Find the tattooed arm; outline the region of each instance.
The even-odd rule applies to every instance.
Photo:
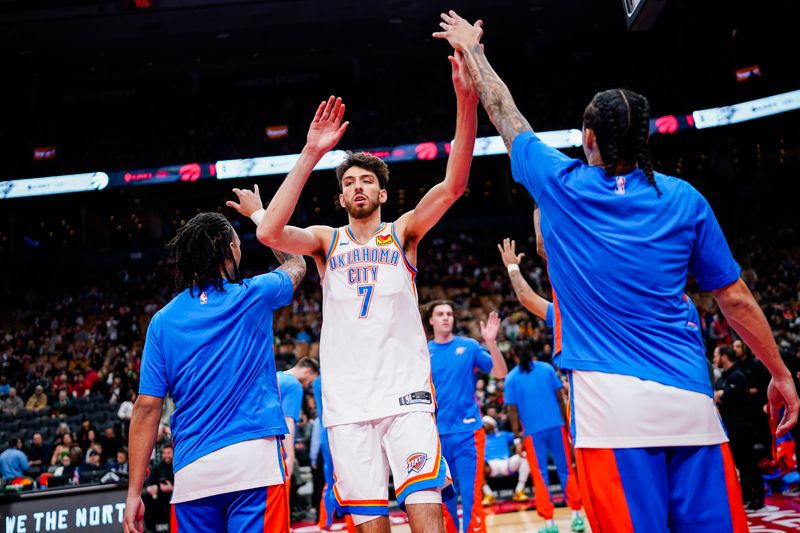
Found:
[[[471,76],[476,87],[481,101],[488,115],[500,134],[510,155],[513,142],[519,133],[532,130],[531,126],[516,106],[508,88],[490,65],[479,40],[483,33],[481,20],[472,25],[451,10],[448,14],[440,14],[443,21],[439,24],[445,31],[433,33],[433,37],[446,39],[454,49],[462,53]]]
[[[298,287],[306,272],[306,263],[304,258],[300,255],[290,254],[276,249],[272,249],[273,253],[281,264],[278,269],[286,272],[291,279],[294,289]]]
[[[515,249],[515,241],[505,238],[501,247],[498,243],[498,248],[505,266],[516,265],[517,267],[509,269],[509,276],[514,290],[518,299],[523,306],[542,320],[546,320],[547,313],[548,301],[534,291],[522,275],[518,266],[524,256],[524,253],[516,254]]]

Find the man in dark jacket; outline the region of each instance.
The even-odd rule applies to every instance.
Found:
[[[761,509],[764,505],[764,489],[757,465],[757,461],[754,451],[753,424],[748,396],[748,384],[745,376],[736,363],[737,360],[731,345],[721,345],[714,350],[714,364],[722,371],[722,375],[715,384],[715,400],[730,441],[730,446],[735,465],[739,471],[743,501],[748,509]]]

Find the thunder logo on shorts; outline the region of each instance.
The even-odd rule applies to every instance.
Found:
[[[407,473],[416,472],[420,472],[424,467],[427,462],[428,458],[428,454],[421,452],[410,454],[406,460],[407,466]]]

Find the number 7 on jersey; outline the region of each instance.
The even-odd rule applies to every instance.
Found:
[[[370,284],[371,285],[361,285],[357,286],[358,295],[362,297],[362,302],[360,311],[358,317],[360,319],[367,318],[368,314],[374,289],[374,285]]]

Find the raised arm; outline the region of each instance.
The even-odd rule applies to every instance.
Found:
[[[257,236],[260,242],[274,249],[284,250],[291,253],[318,256],[325,253],[325,236],[333,233],[320,226],[301,228],[286,225],[295,209],[303,188],[309,176],[320,159],[339,142],[349,123],[342,123],[345,107],[340,98],[331,97],[320,104],[308,131],[307,142],[294,166],[284,180],[258,223]],[[241,203],[229,202],[225,203],[249,218],[258,210],[252,209],[252,202],[246,203],[241,191],[234,189]]]
[[[426,193],[415,208],[402,216],[396,223],[396,228],[406,250],[413,249],[422,238],[442,217],[466,189],[473,154],[477,128],[477,109],[478,97],[462,56],[457,51],[453,56],[449,56],[452,72],[452,76],[457,102],[457,112],[455,136],[448,159],[444,180],[433,187]]]
[[[489,63],[479,39],[483,33],[481,20],[472,25],[452,10],[446,14],[442,12],[440,25],[444,31],[433,33],[433,37],[446,39],[455,50],[462,53],[471,76],[486,112],[502,137],[510,156],[514,139],[519,133],[532,130],[531,126],[518,109],[507,86],[500,78]]]
[[[500,325],[500,320],[497,312],[490,313],[486,322],[480,320],[480,325],[481,335],[492,359],[492,368],[490,374],[497,379],[502,379],[507,375],[508,371],[505,359],[499,349],[496,340]]]
[[[525,253],[516,254],[515,249],[515,241],[505,237],[503,241],[502,246],[498,244],[498,249],[500,252],[503,263],[507,267],[512,286],[520,302],[524,307],[542,320],[546,320],[548,301],[534,291],[522,275],[519,266]]]
[[[774,421],[778,420],[780,407],[785,407],[783,417],[777,428],[777,436],[782,436],[797,423],[800,401],[791,374],[782,360],[769,325],[761,309],[746,284],[741,278],[727,286],[712,292],[721,310],[733,328],[772,374],[772,379],[768,387],[768,393],[770,416]]]

